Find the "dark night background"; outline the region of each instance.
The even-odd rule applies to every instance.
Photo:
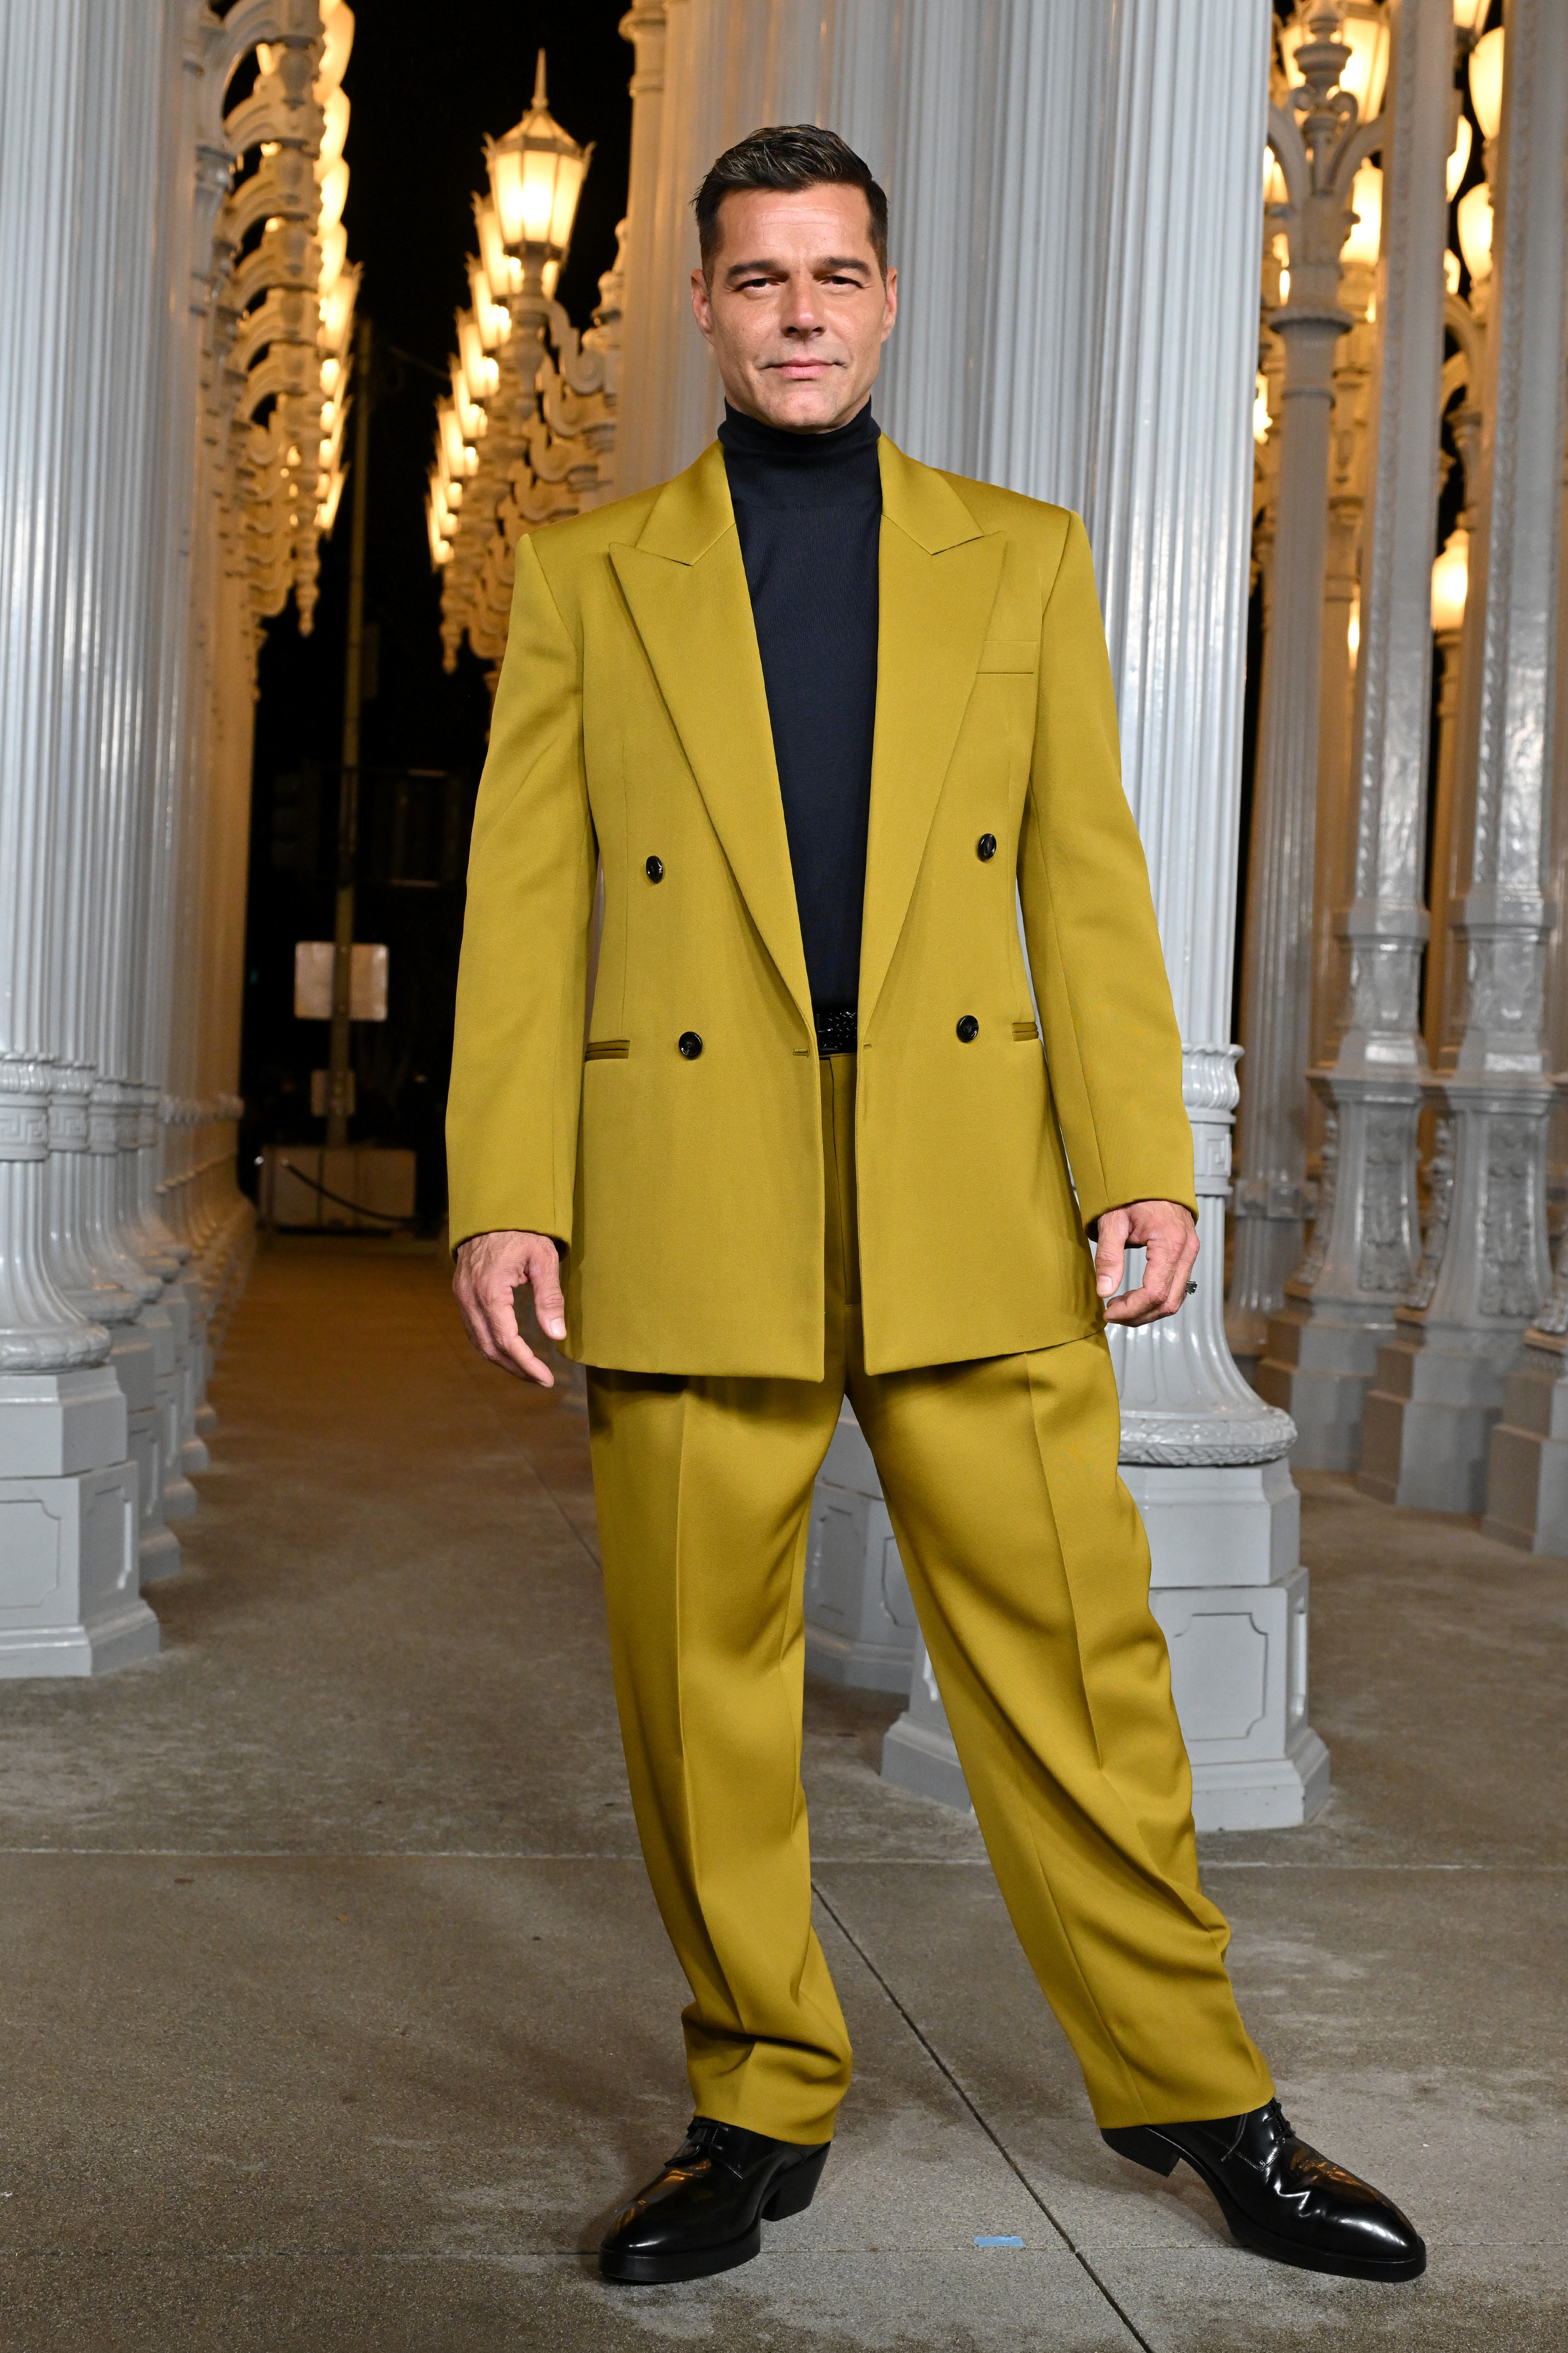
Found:
[[[547,50],[550,111],[579,142],[595,142],[558,296],[578,327],[588,325],[601,272],[612,266],[627,185],[633,52],[616,30],[626,0],[577,0],[548,7],[520,0],[468,0],[461,9],[436,10],[417,0],[354,0],[357,33],[343,86],[352,104],[346,223],[350,260],[363,265],[359,315],[372,319],[384,356],[372,418],[365,615],[379,628],[376,692],[363,714],[363,767],[445,771],[452,784],[367,778],[362,792],[356,937],[390,945],[389,1020],[353,1030],[358,1100],[353,1140],[412,1147],[419,1154],[418,1205],[423,1224],[437,1225],[446,1207],[442,1134],[468,830],[490,715],[482,667],[465,646],[454,677],[441,670],[438,581],[430,569],[423,507],[437,401],[455,343],[454,312],[468,301],[465,258],[476,247],[471,198],[485,184],[482,139],[509,130],[530,103],[537,48]],[[331,938],[351,511],[357,486],[351,472],[332,540],[322,543],[321,594],[313,636],[300,638],[291,606],[266,628],[257,711],[241,1087],[247,1104],[239,1159],[247,1188],[262,1142],[320,1142],[324,1126],[310,1115],[310,1072],[327,1062],[328,1025],[293,1018],[294,942]]]

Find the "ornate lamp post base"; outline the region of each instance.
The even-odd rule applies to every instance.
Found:
[[[1328,1111],[1321,1193],[1311,1250],[1285,1286],[1286,1303],[1268,1322],[1267,1342],[1253,1384],[1261,1397],[1290,1415],[1299,1433],[1290,1459],[1295,1469],[1355,1472],[1362,1461],[1364,1405],[1383,1350],[1395,1340],[1394,1305],[1408,1290],[1412,1257],[1417,1121],[1424,1092],[1417,1076],[1359,1075],[1335,1070],[1311,1075]]]
[[[1501,1417],[1490,1433],[1483,1533],[1530,1553],[1554,1558],[1568,1558],[1568,1335],[1537,1326],[1527,1332],[1522,1362],[1504,1383]]]
[[[868,1447],[847,1401],[815,1489],[805,1587],[806,1665],[809,1672],[827,1681],[856,1688],[894,1692],[909,1690],[919,1637],[913,1604]]]
[[[160,1626],[138,1592],[138,1470],[129,1450],[126,1396],[109,1361],[87,1369],[16,1374],[5,1378],[0,1428],[0,1679],[100,1672],[155,1654]]]
[[[1505,1382],[1520,1364],[1522,1323],[1534,1314],[1549,1289],[1544,1204],[1546,1136],[1556,1089],[1548,1079],[1467,1080],[1447,1075],[1426,1083],[1455,1124],[1455,1165],[1451,1209],[1429,1240],[1415,1290],[1395,1312],[1397,1336],[1381,1350],[1365,1406],[1360,1486],[1368,1495],[1401,1505],[1472,1514],[1486,1511],[1488,1464],[1492,1431],[1503,1408]],[[1479,1239],[1476,1251],[1444,1248],[1447,1229]]]
[[[1123,1476],[1145,1522],[1156,1556],[1150,1604],[1169,1646],[1174,1697],[1193,1770],[1194,1822],[1199,1831],[1292,1827],[1312,1818],[1329,1794],[1331,1765],[1328,1748],[1307,1721],[1309,1572],[1299,1559],[1300,1500],[1283,1460],[1268,1463],[1209,1469],[1124,1465]],[[917,1637],[907,1709],[884,1737],[881,1777],[916,1794],[955,1808],[969,1809],[969,1795],[924,1645]],[[1216,1584],[1216,1565],[1232,1578]]]
[[[1289,1827],[1309,1820],[1328,1797],[1330,1752],[1307,1721],[1309,1572],[1300,1556],[1300,1498],[1284,1455],[1294,1432],[1285,1416],[1269,1414],[1279,1452],[1268,1461],[1163,1464],[1123,1461],[1121,1473],[1149,1535],[1152,1567],[1150,1604],[1169,1647],[1173,1694],[1193,1770],[1194,1822],[1200,1831]],[[1216,1269],[1215,1321],[1220,1306]]]

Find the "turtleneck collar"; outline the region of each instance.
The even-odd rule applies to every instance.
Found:
[[[717,434],[727,458],[770,464],[802,473],[835,470],[873,452],[880,434],[868,401],[849,423],[830,432],[795,432],[777,428],[736,410],[726,400],[724,419]]]

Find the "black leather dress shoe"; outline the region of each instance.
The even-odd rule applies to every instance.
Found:
[[[1297,2137],[1275,2099],[1246,2115],[1193,2124],[1103,2129],[1102,2137],[1116,2153],[1165,2176],[1184,2158],[1199,2173],[1215,2198],[1237,2242],[1278,2261],[1339,2275],[1397,2282],[1415,2278],[1426,2268],[1426,2245],[1404,2213],[1380,2192],[1327,2158]]]
[[[761,2223],[797,2214],[809,2207],[832,2144],[799,2145],[762,2136],[734,2126],[698,2116],[693,2119],[684,2142],[655,2180],[639,2191],[618,2216],[600,2246],[599,2269],[606,2279],[637,2283],[674,2283],[715,2274],[751,2260],[761,2251]]]

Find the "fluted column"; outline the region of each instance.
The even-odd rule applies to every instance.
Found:
[[[1123,1472],[1151,1535],[1156,1610],[1167,1632],[1201,1823],[1214,1828],[1300,1821],[1327,1789],[1328,1755],[1307,1724],[1304,1667],[1307,1578],[1298,1561],[1299,1503],[1282,1459],[1294,1433],[1237,1375],[1222,1332],[1224,1225],[1237,1053],[1228,1038],[1247,584],[1260,217],[1256,195],[1266,100],[1268,12],[1258,0],[1133,0],[1114,15],[1087,3],[1072,9],[999,11],[987,42],[980,97],[994,105],[973,144],[994,178],[982,195],[984,331],[979,401],[966,413],[938,358],[924,414],[972,435],[967,447],[919,448],[918,453],[1083,509],[1094,549],[1121,714],[1124,781],[1145,845],[1179,1019],[1203,1215],[1198,1294],[1173,1322],[1111,1338],[1121,1391]],[[938,1698],[918,1658],[909,1712],[889,1735],[883,1769],[911,1788],[956,1798]],[[949,208],[954,250],[970,250],[962,188]],[[963,326],[956,295],[948,303],[949,332]]]
[[[1416,1133],[1427,1056],[1418,1020],[1421,953],[1427,931],[1422,899],[1430,703],[1431,560],[1437,497],[1447,213],[1444,175],[1451,137],[1453,31],[1450,0],[1400,0],[1390,93],[1392,129],[1384,152],[1383,248],[1377,272],[1377,335],[1370,398],[1369,520],[1362,589],[1352,799],[1347,831],[1353,845],[1352,896],[1333,911],[1334,930],[1349,955],[1332,1059],[1312,1076],[1334,1124],[1333,1185],[1321,1202],[1310,1251],[1287,1282],[1285,1307],[1271,1317],[1257,1388],[1298,1422],[1297,1467],[1353,1470],[1361,1460],[1363,1404],[1381,1347],[1394,1337],[1394,1309],[1413,1282],[1420,1248],[1415,1193]]]
[[[632,123],[626,216],[625,315],[622,327],[621,399],[617,418],[616,468],[617,491],[624,494],[657,482],[658,356],[664,339],[669,292],[658,270],[656,236],[662,179],[662,129],[665,101],[667,29],[665,0],[638,0],[620,21],[620,36],[633,47],[635,62],[631,81]]]
[[[1474,777],[1468,889],[1456,926],[1467,960],[1466,1008],[1457,1056],[1430,1083],[1454,1130],[1454,1176],[1445,1244],[1424,1303],[1397,1310],[1400,1337],[1382,1350],[1367,1403],[1361,1482],[1371,1493],[1426,1507],[1473,1513],[1486,1505],[1489,1440],[1524,1339],[1552,1288],[1546,1238],[1545,1146],[1555,1090],[1546,1054],[1543,994],[1545,944],[1555,916],[1545,892],[1563,443],[1568,246],[1568,16],[1555,0],[1510,0],[1488,322],[1478,526],[1471,540],[1460,767]],[[1521,1498],[1513,1465],[1489,1508],[1499,1525],[1535,1528],[1535,1512]]]
[[[800,12],[819,23],[819,69],[815,121],[836,130],[866,162],[885,186],[894,137],[895,62],[894,36],[902,0],[823,0],[819,13],[816,8]]]
[[[1340,306],[1353,322],[1336,347],[1331,396],[1313,882],[1313,949],[1310,1024],[1311,1063],[1331,1060],[1342,1018],[1343,944],[1335,932],[1334,917],[1354,897],[1355,806],[1354,711],[1359,665],[1352,646],[1352,626],[1358,613],[1362,572],[1369,423],[1368,404],[1378,331],[1368,314],[1373,301],[1373,270],[1360,260],[1344,263],[1341,271]],[[1308,1105],[1308,1161],[1322,1122]]]
[[[1559,1240],[1555,1280],[1546,1303],[1527,1330],[1521,1360],[1504,1386],[1503,1413],[1489,1440],[1485,1521],[1486,1533],[1539,1555],[1568,1558],[1568,1249]],[[1555,655],[1548,707],[1551,712],[1551,871],[1555,924],[1546,963],[1545,1033],[1550,1068],[1561,1073],[1568,1063],[1568,944],[1564,940],[1568,892],[1568,596],[1563,596],[1561,571],[1568,533],[1568,470],[1565,463],[1558,514]],[[1559,1123],[1565,1106],[1560,1085],[1557,1106]]]
[[[138,1146],[129,1169],[128,1219],[137,1257],[165,1283],[158,1306],[168,1315],[172,1365],[159,1377],[168,1476],[184,1479],[207,1468],[206,1447],[194,1427],[202,1387],[205,1327],[200,1286],[188,1277],[189,1246],[176,1238],[163,1214],[163,1108],[168,1094],[178,939],[175,923],[176,846],[184,817],[189,723],[193,533],[197,463],[195,425],[201,323],[205,303],[195,301],[192,275],[198,242],[204,253],[219,193],[203,171],[196,151],[196,94],[202,62],[185,0],[162,0],[168,32],[161,139],[163,249],[158,284],[159,377],[155,402],[154,589],[158,670],[149,708],[150,808],[137,882],[145,944],[137,969]]]
[[[1251,435],[1260,230],[1257,187],[1266,102],[1268,13],[1250,0],[1132,0],[1118,16],[1108,156],[1103,323],[1087,513],[1118,690],[1124,779],[1144,843],[1184,1045],[1184,1089],[1194,1126],[1202,1243],[1195,1296],[1174,1320],[1111,1335],[1122,1402],[1122,1473],[1150,1531],[1155,1610],[1167,1634],[1201,1824],[1224,1828],[1300,1821],[1327,1794],[1329,1757],[1306,1718],[1305,1642],[1308,1578],[1299,1561],[1299,1503],[1282,1459],[1294,1435],[1289,1419],[1262,1404],[1236,1372],[1223,1328],[1224,1223],[1237,1058],[1228,1038],[1252,490]]]
[[[1285,343],[1276,543],[1268,631],[1265,652],[1246,929],[1242,1038],[1245,1053],[1239,1134],[1240,1171],[1233,1201],[1238,1229],[1226,1325],[1233,1352],[1249,1367],[1260,1356],[1267,1324],[1302,1249],[1306,1207],[1306,1068],[1310,1053],[1313,890],[1332,370],[1335,344],[1352,321],[1338,305],[1341,250],[1351,226],[1351,192],[1355,172],[1379,133],[1355,122],[1353,103],[1336,86],[1350,52],[1338,42],[1339,0],[1321,0],[1295,60],[1306,81],[1269,114],[1268,135],[1289,194],[1282,216],[1289,251],[1289,300],[1269,322]]]
[[[0,311],[0,554],[7,587],[0,651],[0,1675],[92,1672],[157,1649],[157,1624],[138,1595],[138,1480],[128,1449],[126,1398],[107,1360],[110,1333],[55,1281],[47,1242],[49,1113],[61,1065],[73,1131],[89,1116],[91,1073],[84,1027],[68,1037],[62,987],[70,944],[60,932],[72,909],[59,884],[75,851],[100,855],[111,837],[120,746],[91,744],[82,706],[95,707],[103,662],[127,657],[116,619],[125,590],[107,509],[121,492],[79,440],[82,385],[114,371],[126,355],[103,315],[102,256],[114,250],[125,210],[151,244],[143,181],[146,89],[159,45],[132,41],[127,11],[65,0],[47,9],[12,8],[0,18],[0,264],[8,295]],[[101,749],[107,763],[83,769],[82,759]]]

